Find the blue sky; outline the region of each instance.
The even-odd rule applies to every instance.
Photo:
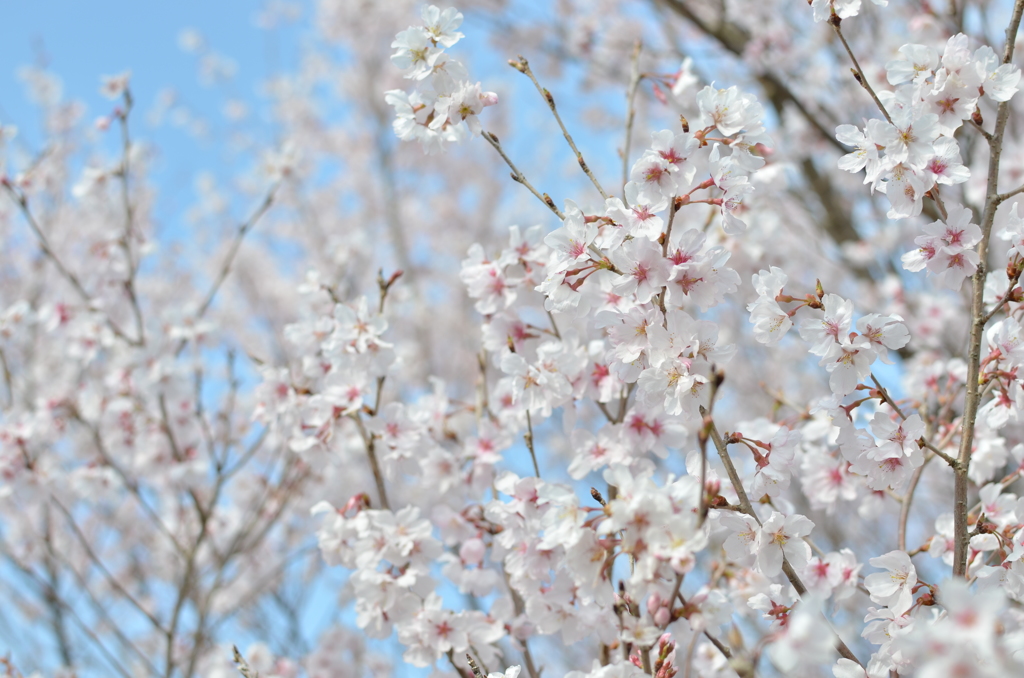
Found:
[[[239,65],[238,76],[242,87],[252,87],[288,58],[278,43],[256,26],[255,17],[260,4],[241,0],[155,2],[122,0],[43,0],[35,2],[0,0],[0,11],[5,19],[0,24],[0,105],[5,118],[23,119],[30,115],[16,71],[19,66],[36,63],[44,57],[53,71],[63,77],[66,95],[92,103],[102,101],[97,91],[100,76],[131,69],[139,102],[150,103],[160,88],[168,85],[181,89],[186,96],[199,94],[192,59],[178,48],[178,34],[185,28],[197,28],[215,48],[233,58]]]
[[[159,149],[159,162],[153,168],[153,180],[162,187],[157,215],[177,215],[194,200],[194,187],[197,168],[221,175],[225,168],[225,144],[215,131],[206,142],[172,125],[155,126],[147,119],[162,91],[173,90],[179,102],[196,114],[196,119],[223,120],[221,109],[228,98],[246,102],[252,112],[260,112],[259,87],[271,74],[294,69],[310,9],[308,2],[294,3],[306,13],[298,23],[267,32],[257,25],[258,12],[271,3],[236,0],[155,2],[151,0],[0,0],[0,122],[19,127],[19,149],[34,154],[44,145],[38,112],[26,95],[26,87],[18,73],[24,66],[43,66],[62,80],[64,99],[81,101],[86,107],[83,122],[87,127],[96,118],[110,113],[114,105],[99,93],[101,77],[129,70],[136,107],[130,122],[134,136]],[[231,83],[221,86],[200,83],[197,58],[179,47],[179,36],[188,28],[202,35],[210,49],[230,59],[237,69]]]

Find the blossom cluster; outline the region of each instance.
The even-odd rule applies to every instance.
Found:
[[[0,125],[0,229],[20,253],[0,280],[0,540],[18,618],[47,619],[71,672],[102,665],[118,675],[385,676],[393,661],[458,678],[566,678],[1018,675],[1024,638],[1024,377],[1024,224],[1017,203],[1023,193],[1013,47],[967,49],[999,14],[977,6],[816,0],[801,14],[777,2],[660,3],[664,51],[634,37],[633,3],[566,1],[563,20],[499,16],[489,1],[471,7],[529,50],[557,43],[588,87],[628,76],[625,142],[613,171],[572,140],[576,123],[555,101],[522,57],[508,64],[533,82],[573,154],[569,166],[587,192],[546,185],[480,122],[482,108],[498,103],[449,52],[463,39],[461,12],[430,6],[404,31],[409,2],[368,3],[317,2],[318,30],[329,40],[381,50],[371,58],[347,60],[338,84],[380,129],[326,124],[317,111],[327,60],[305,59],[300,78],[275,80],[268,89],[284,134],[278,151],[255,150],[256,208],[201,265],[164,268],[146,257],[166,249],[151,221],[146,149],[128,133],[133,87],[128,73],[105,79],[102,92],[117,101],[92,127],[98,136],[120,129],[117,158],[71,156],[73,106],[50,105],[46,122],[58,140],[28,162],[12,125]],[[380,100],[392,105],[394,133],[432,153],[482,135],[513,176],[389,141]],[[662,61],[680,27],[714,41],[714,51],[664,71]],[[220,234],[231,200],[209,180],[191,217]],[[182,41],[208,75],[231,70],[191,33]],[[759,76],[734,87],[722,45]],[[505,227],[503,184],[533,204],[515,204],[519,226]],[[815,47],[848,49],[856,80]],[[54,82],[33,71],[37,97],[57,103]],[[830,41],[786,40],[803,26],[827,32]],[[306,278],[291,280],[298,258],[284,240],[301,247]],[[250,232],[268,211],[273,235]],[[212,285],[191,297],[180,280]],[[892,31],[906,18],[914,45]],[[270,2],[261,22],[290,11]],[[167,97],[169,119],[188,117]],[[717,85],[701,78],[714,65]]]
[[[850,172],[866,171],[864,182],[887,196],[891,205],[888,215],[891,220],[920,215],[926,194],[937,198],[941,186],[953,186],[967,181],[971,172],[962,164],[956,133],[968,119],[976,126],[983,122],[978,103],[982,96],[993,102],[1007,102],[1018,89],[1021,73],[1018,66],[1001,62],[992,48],[984,45],[971,53],[968,36],[962,33],[950,37],[941,56],[930,46],[911,43],[900,48],[900,56],[886,63],[887,80],[896,89],[879,93],[884,119],[871,118],[863,129],[847,123],[836,128],[838,141],[858,149],[840,160],[840,168]],[[964,279],[977,271],[979,259],[974,249],[982,237],[979,227],[973,224],[970,210],[956,203],[942,210],[942,219],[925,228],[925,234],[915,241],[920,248],[903,256],[904,267],[912,272],[926,268],[951,289],[960,289]]]
[[[967,561],[983,592],[972,594],[965,583],[922,583],[905,548],[866,560],[883,573],[861,574],[866,562],[851,548],[822,551],[811,538],[816,525],[792,501],[795,477],[810,507],[830,513],[856,500],[863,518],[880,513],[886,494],[908,496],[927,461],[956,456],[954,428],[937,438],[927,411],[906,413],[872,374],[874,362],[889,363],[910,344],[911,334],[902,315],[872,312],[855,319],[853,301],[821,287],[801,297],[786,292],[788,274],[774,265],[751,276],[756,298],[747,306],[755,340],[775,345],[793,325],[828,376],[829,389],[797,419],[740,421],[733,432],[718,433],[715,408],[735,351],[720,320],[743,280],[729,260],[749,228],[748,203],[771,147],[757,98],[737,88],[706,87],[697,93],[682,131],[655,131],[614,198],[591,176],[604,204],[566,200],[561,209],[547,202],[561,223],[544,236],[542,227],[511,227],[508,245],[494,252],[474,244],[459,274],[483,319],[480,392],[474,409],[477,430],[453,425],[443,446],[459,447],[486,436],[499,466],[511,462],[512,442],[521,434],[534,474],[493,470],[493,500],[473,499],[459,514],[464,532],[434,521],[450,551],[436,558],[461,592],[492,602],[473,618],[494,637],[470,642],[464,613],[443,611],[427,591],[382,596],[395,606],[372,619],[393,619],[410,661],[421,665],[467,648],[488,663],[499,657],[498,640],[506,634],[530,668],[530,640],[558,634],[567,646],[588,638],[603,648],[604,662],[579,675],[673,674],[675,642],[705,648],[712,675],[740,665],[718,639],[736,618],[768,623],[767,654],[778,669],[794,676],[831,662],[835,676],[876,676],[986,658],[986,671],[1009,668],[1022,621],[1006,604],[1019,590],[1012,537],[1024,529],[1002,484],[988,484]],[[953,133],[974,114],[978,95],[1005,102],[1015,91],[1019,70],[997,65],[985,47],[968,53],[964,36],[953,37],[943,58],[910,45],[887,68],[896,91],[882,96],[888,120],[838,128],[839,139],[859,149],[839,162],[846,171],[868,170],[866,182],[889,197],[891,219],[918,216],[926,193],[941,206],[942,219],[927,227],[904,262],[908,270],[927,268],[954,290],[977,269],[980,232],[967,206],[940,203],[936,184],[955,185],[968,179]],[[414,591],[426,573],[407,554],[436,552],[429,525],[416,512],[372,509],[358,500],[323,524],[320,549],[335,562]],[[536,435],[558,411],[564,422],[560,445],[572,480],[603,478],[609,497],[593,487],[590,502],[581,500],[578,486],[547,480]],[[986,370],[1015,394],[1020,325],[1010,316],[992,326]],[[875,650],[862,664],[830,623],[828,603],[865,614],[861,635]],[[998,437],[985,435],[968,474],[976,484],[989,483],[1008,456]],[[934,557],[949,558],[949,516],[942,516],[926,550]],[[390,448],[402,444],[402,431],[427,426],[397,422],[369,429]],[[417,77],[443,70],[439,47],[419,64],[402,56],[397,61]],[[683,583],[708,566],[728,572],[694,579],[697,590],[684,594]],[[420,547],[395,548],[397,533],[425,540]],[[962,612],[975,594],[987,612],[972,616]],[[681,475],[663,474],[674,456],[686,459]],[[1014,213],[1004,237],[1017,241],[1020,221]],[[410,480],[427,476],[412,463],[399,470]],[[984,653],[965,639],[988,632]],[[929,650],[941,636],[947,644],[940,661]],[[471,473],[465,472],[458,491],[473,494]],[[394,46],[412,52],[413,39],[402,34]],[[863,593],[878,607],[858,607]],[[851,17],[856,6],[830,8]],[[441,650],[424,652],[425,636]],[[1005,424],[988,409],[992,427]],[[607,650],[621,646],[621,663]]]
[[[836,396],[846,396],[870,375],[872,363],[877,359],[889,364],[888,351],[901,349],[909,342],[910,335],[900,316],[865,315],[856,322],[857,331],[852,331],[853,303],[835,294],[820,293],[808,296],[797,307],[787,312],[778,303],[798,301],[791,296],[782,294],[789,277],[780,269],[773,266],[770,271],[761,271],[753,277],[752,283],[759,296],[748,308],[756,339],[765,344],[777,341],[793,326],[791,318],[801,308],[808,309],[799,323],[800,336],[811,344],[810,353],[821,358],[820,364],[830,373],[829,385]]]
[[[399,138],[406,141],[415,139],[422,144],[425,152],[435,152],[441,149],[444,143],[461,141],[471,134],[478,135],[482,128],[478,116],[485,107],[498,103],[495,93],[482,91],[480,84],[471,82],[465,67],[444,50],[455,45],[464,35],[457,31],[464,17],[454,7],[441,10],[431,5],[424,7],[422,13],[423,25],[410,27],[398,34],[392,45],[396,50],[390,59],[403,71],[404,77],[421,83],[416,91],[392,90],[386,93],[386,101],[397,110],[393,128]]]

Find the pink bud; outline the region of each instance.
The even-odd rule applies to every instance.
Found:
[[[354,509],[357,513],[363,509],[370,507],[369,496],[363,493],[352,496],[339,512],[339,513],[343,515]]]
[[[518,640],[526,640],[534,634],[535,629],[533,624],[527,620],[522,618],[519,618],[511,623],[511,635]]]
[[[479,96],[480,101],[484,107],[494,105],[498,103],[498,97],[496,93],[492,92],[482,92]]]
[[[649,614],[654,615],[657,610],[661,607],[662,601],[659,593],[655,592],[648,597],[647,602],[647,609]]]
[[[461,545],[459,552],[459,556],[464,564],[469,564],[478,565],[482,562],[486,549],[484,542],[478,538],[474,538],[466,541]]]
[[[668,102],[667,97],[661,87],[656,83],[653,86],[653,92],[656,98],[660,102],[667,105]]]
[[[654,623],[659,627],[666,627],[671,620],[670,610],[666,607],[660,607],[653,615]]]

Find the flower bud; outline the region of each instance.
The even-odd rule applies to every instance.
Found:
[[[671,615],[669,609],[666,607],[661,607],[654,613],[653,618],[654,623],[659,627],[663,628],[668,625],[671,620]]]
[[[648,597],[647,602],[647,612],[653,616],[662,605],[662,601],[659,593],[655,592]]]
[[[466,541],[461,546],[459,552],[459,556],[464,564],[480,565],[486,552],[486,547],[483,541],[477,537]]]

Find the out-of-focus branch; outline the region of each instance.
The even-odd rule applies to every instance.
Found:
[[[94,304],[92,297],[85,289],[78,277],[69,269],[65,265],[52,248],[40,225],[31,210],[25,193],[17,189],[9,182],[5,180],[0,183],[6,190],[19,209],[28,224],[45,256],[52,262],[60,274],[72,287],[81,298],[87,308],[92,309]],[[104,313],[105,323],[115,336],[133,346],[141,346],[141,340],[131,338]]]
[[[160,621],[123,586],[119,578],[114,576],[95,552],[92,547],[88,538],[81,530],[70,511],[55,497],[51,496],[51,501],[64,515],[68,525],[80,544],[86,555],[104,577],[109,585],[127,600],[133,607],[150,621],[156,629],[162,632],[165,630]]]
[[[230,272],[233,263],[244,239],[271,207],[277,192],[280,187],[280,182],[275,182],[268,189],[259,205],[247,219],[238,226],[234,237],[216,278],[205,296],[196,314],[196,318],[202,318],[210,307],[220,288]],[[175,354],[179,353],[186,343],[183,339]]]
[[[106,647],[97,635],[92,624],[87,624],[67,601],[58,597],[57,602],[74,622],[83,635],[90,640],[106,661],[124,678],[137,678],[138,674],[127,670],[110,649]],[[15,568],[38,585],[44,591],[48,584],[38,573],[15,560],[5,553],[8,560]],[[0,667],[10,669],[6,659],[0,658]],[[143,663],[151,667],[146,658],[141,656]],[[119,634],[119,628],[114,632]]]
[[[633,129],[636,109],[635,104],[637,91],[642,78],[639,69],[639,62],[642,49],[642,42],[638,39],[635,44],[631,60],[631,71],[630,80],[626,91],[627,107],[627,113],[625,123],[625,135],[621,161],[622,171],[622,184],[624,185],[628,182],[629,174],[629,164]],[[627,201],[624,192],[623,201]]]
[[[123,211],[125,215],[125,227],[119,242],[126,258],[128,271],[124,284],[135,321],[137,338],[141,345],[145,344],[145,326],[135,287],[135,280],[139,263],[135,258],[132,251],[132,244],[135,228],[134,210],[132,205],[129,187],[131,143],[128,124],[128,117],[133,107],[134,100],[130,88],[125,88],[123,94],[124,110],[119,112],[118,117],[122,138],[122,158],[117,174],[120,180]]]
[[[8,361],[2,347],[0,347],[0,374],[2,374],[7,396],[4,405],[4,409],[10,409],[14,403],[14,395],[13,380]]]
[[[43,565],[47,575],[46,588],[43,598],[51,613],[51,624],[63,665],[69,667],[74,665],[64,617],[64,610],[60,600],[60,583],[59,576],[55,561],[56,553],[53,542],[53,533],[50,510],[48,506],[44,508],[44,543],[46,556],[43,560]]]
[[[184,555],[184,549],[177,539],[154,509],[145,500],[138,482],[135,478],[129,476],[127,472],[108,451],[98,428],[83,418],[75,409],[71,408],[72,418],[77,421],[89,431],[97,452],[105,464],[112,469],[121,481],[139,503],[143,511],[159,531],[165,535],[178,553]]]
[[[654,0],[685,19],[699,30],[715,40],[728,51],[736,56],[742,56],[750,39],[746,31],[737,25],[724,19],[712,25],[694,13],[686,0]],[[844,154],[848,151],[835,137],[835,135],[821,120],[828,115],[823,111],[812,111],[776,74],[766,73],[756,76],[778,113],[782,112],[781,106],[774,104],[791,104],[812,127],[819,132],[822,138]]]

